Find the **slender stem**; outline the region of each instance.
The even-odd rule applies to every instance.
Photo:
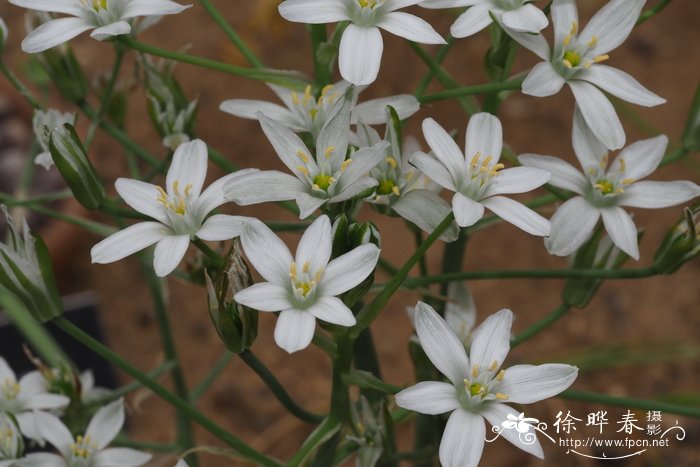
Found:
[[[34,109],[41,109],[41,106],[36,99],[32,93],[2,61],[0,59],[0,71],[8,80],[12,85],[25,99]]]
[[[557,396],[566,399],[617,406],[647,410],[658,411],[696,418],[700,418],[700,408],[696,407],[691,407],[662,401],[648,400],[625,397],[611,396],[604,394],[584,391],[570,390],[566,390]]]
[[[429,68],[420,82],[414,93],[417,98],[423,95],[436,74],[433,68]],[[455,42],[453,37],[449,36],[447,40],[447,44],[442,45],[440,49],[433,60],[435,65],[441,65],[442,63],[453,46]]]
[[[146,451],[154,452],[171,453],[179,451],[181,449],[178,445],[170,443],[164,443],[146,442],[136,441],[129,439],[124,436],[119,436],[111,442],[111,446],[118,447],[123,447]]]
[[[107,87],[101,97],[101,105],[90,126],[85,141],[85,147],[87,148],[91,145],[97,129],[99,127],[104,115],[109,107],[123,61],[124,55],[126,51],[124,47],[117,43],[115,46],[116,53],[115,60],[110,78]]]
[[[245,58],[253,67],[258,68],[264,67],[263,63],[260,60],[247,45],[243,39],[239,36],[235,30],[221,14],[211,3],[209,0],[199,0],[199,2],[212,18],[224,32],[232,43],[236,46]]]
[[[319,49],[327,41],[326,24],[314,24],[309,26],[312,45],[312,49],[313,59],[316,77],[316,84],[319,89],[321,89],[330,83],[332,77],[329,64],[323,60]]]
[[[24,206],[28,206],[36,204],[42,204],[68,199],[73,197],[69,189],[60,191],[23,199],[3,193],[0,193],[0,202],[9,207]]]
[[[637,21],[636,26],[638,26],[653,17],[671,3],[671,0],[660,0],[656,5],[648,9],[641,14]]]
[[[218,425],[185,401],[163,387],[150,377],[132,365],[119,355],[64,318],[57,318],[53,322],[67,334],[100,356],[140,382],[150,390],[180,411],[184,413],[193,421],[237,451],[240,455],[265,467],[281,467],[280,463],[254,449],[222,427]]]
[[[683,146],[678,148],[669,154],[667,154],[661,162],[660,167],[666,166],[679,160],[683,158],[691,152],[689,149]]]
[[[570,304],[563,303],[549,314],[526,329],[511,341],[511,348],[519,345],[531,338],[551,325],[566,314],[573,308]]]
[[[200,399],[206,392],[213,383],[221,374],[234,357],[234,354],[226,350],[215,363],[211,370],[195,389],[190,392],[190,400],[193,404]]]
[[[293,415],[299,419],[307,423],[317,424],[324,420],[323,416],[311,413],[303,409],[294,401],[274,375],[250,350],[246,350],[238,354],[242,361],[258,375],[282,405]]]
[[[37,213],[75,225],[97,235],[106,237],[114,233],[115,229],[107,226],[101,223],[66,214],[52,209],[34,205],[27,205],[28,209]]]
[[[198,238],[194,238],[191,242],[201,251],[203,252],[216,268],[220,268],[223,266],[224,262],[223,258],[205,243],[205,242]]]
[[[436,101],[484,93],[490,93],[508,90],[517,90],[521,88],[524,77],[520,77],[502,82],[494,82],[477,85],[455,88],[444,91],[426,95],[420,97],[419,101],[424,104]]]
[[[309,83],[296,74],[287,72],[263,69],[251,69],[237,66],[201,57],[171,51],[163,49],[140,42],[128,36],[119,36],[118,40],[130,47],[138,51],[143,53],[197,66],[214,70],[233,75],[270,83],[278,84],[292,88],[301,90]]]
[[[143,386],[139,381],[133,381],[111,391],[104,396],[91,401],[87,404],[97,408],[107,404],[118,399]],[[150,377],[156,379],[162,375],[172,370],[172,369],[178,362],[166,362],[145,374]]]
[[[331,436],[335,432],[339,429],[340,425],[339,421],[329,415],[307,439],[299,450],[289,461],[286,465],[288,467],[296,467],[302,464],[307,457],[321,444]]]

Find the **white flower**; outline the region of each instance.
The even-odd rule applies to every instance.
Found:
[[[349,200],[375,187],[377,182],[366,174],[383,159],[383,148],[389,143],[382,142],[369,148],[364,148],[351,153],[346,160],[349,143],[350,112],[353,105],[352,89],[347,90],[344,98],[337,102],[332,112],[332,116],[321,131],[316,142],[315,158],[300,138],[285,126],[259,113],[258,117],[263,130],[273,146],[278,156],[294,175],[287,174],[277,171],[261,171],[247,175],[235,183],[229,183],[224,186],[226,199],[242,205],[249,205],[272,201],[295,200],[300,210],[300,218],[305,218],[312,214],[316,209],[327,203],[337,203]]]
[[[98,410],[91,420],[84,434],[74,438],[68,428],[55,416],[48,414],[42,414],[41,424],[39,428],[44,438],[58,450],[60,455],[45,453],[30,454],[21,462],[21,467],[135,467],[143,465],[152,458],[150,454],[127,448],[106,448],[119,433],[124,423],[124,408],[123,399],[120,399]]]
[[[38,11],[65,14],[69,17],[53,19],[43,24],[30,33],[21,43],[22,50],[28,53],[38,53],[66,42],[84,32],[93,29],[91,36],[98,40],[105,40],[114,36],[127,34],[131,33],[131,24],[127,21],[140,16],[155,16],[179,13],[189,7],[181,5],[169,0],[10,0],[11,4]]]
[[[331,111],[338,100],[342,98],[350,83],[341,81],[333,85],[329,85],[323,88],[318,99],[313,96],[311,86],[307,86],[304,93],[300,94],[284,87],[273,85],[268,85],[284,104],[284,106],[264,101],[241,99],[233,99],[225,101],[220,106],[221,110],[236,116],[249,119],[257,119],[257,113],[260,112],[295,132],[309,132],[315,140],[332,115]],[[419,110],[420,105],[417,99],[411,95],[397,95],[385,98],[373,99],[354,106],[351,116],[351,124],[356,124],[359,120],[371,125],[384,123],[384,113],[387,105],[393,106],[401,119],[406,119]]]
[[[576,112],[574,119],[573,148],[583,169],[583,173],[561,159],[549,156],[521,155],[519,159],[523,165],[545,169],[552,173],[551,184],[581,195],[570,199],[560,206],[551,220],[551,234],[544,242],[550,253],[562,256],[572,254],[590,237],[601,215],[605,227],[612,241],[623,251],[635,259],[639,259],[636,227],[631,217],[621,206],[648,208],[663,208],[683,203],[700,195],[700,187],[691,181],[658,182],[654,181],[637,181],[648,176],[657,168],[663,157],[669,140],[665,135],[637,142],[623,149],[610,165],[607,151],[591,132],[580,113]]]
[[[550,96],[559,92],[565,83],[569,85],[585,120],[595,135],[610,149],[618,149],[624,146],[626,137],[620,121],[611,103],[602,91],[606,92],[628,102],[649,107],[667,102],[645,88],[631,76],[621,70],[600,64],[609,58],[608,53],[618,47],[630,34],[639,16],[645,0],[611,0],[593,16],[586,27],[579,33],[578,13],[574,0],[554,0],[551,9],[554,32],[554,49],[550,49],[544,37],[507,31],[515,40],[544,60],[532,69],[522,85],[523,93],[539,97]]]
[[[352,326],[357,322],[350,309],[337,297],[362,283],[374,270],[379,257],[379,250],[374,244],[364,244],[337,258],[330,261],[332,246],[331,224],[329,218],[324,215],[315,220],[303,234],[294,258],[281,239],[260,221],[254,220],[245,225],[241,238],[243,248],[250,262],[267,282],[255,284],[235,294],[234,298],[236,302],[261,311],[269,312],[280,311],[274,335],[277,344],[290,353],[303,349],[309,345],[314,335],[316,319],[343,326]]]
[[[191,238],[195,237],[209,241],[222,241],[237,237],[240,233],[243,223],[250,218],[238,216],[214,215],[206,219],[209,213],[224,203],[223,184],[242,178],[253,170],[239,171],[219,179],[202,192],[207,170],[207,145],[199,139],[177,147],[166,178],[166,189],[137,180],[120,178],[115,183],[116,190],[126,203],[139,212],[158,221],[138,223],[112,235],[94,246],[91,251],[93,263],[105,264],[120,260],[155,243],[154,265],[157,275],[162,277],[171,273],[183,259]]]
[[[423,121],[423,133],[435,157],[419,152],[411,156],[411,163],[432,179],[443,187],[455,193],[452,199],[452,208],[457,224],[462,227],[471,226],[483,217],[485,206],[501,218],[534,235],[545,236],[549,234],[549,223],[546,219],[518,202],[500,195],[526,192],[545,184],[549,179],[549,173],[543,170],[525,167],[516,167],[503,170],[505,165],[499,163],[502,147],[502,127],[499,119],[487,113],[480,113],[472,116],[468,124],[466,135],[466,144],[464,154],[451,137],[437,122],[429,118]]]
[[[512,415],[516,417],[520,413],[505,403],[525,404],[536,402],[558,394],[570,386],[577,377],[578,368],[565,364],[517,365],[504,370],[499,370],[510,348],[510,333],[512,321],[512,311],[504,309],[487,318],[475,332],[468,357],[463,344],[445,322],[429,305],[419,302],[416,307],[416,330],[424,351],[437,369],[449,379],[449,383],[432,381],[422,382],[402,391],[395,396],[398,406],[421,413],[435,415],[451,412],[440,445],[439,453],[441,464],[445,467],[465,467],[476,466],[480,460],[485,438],[485,418],[491,425],[499,427]],[[543,459],[542,449],[538,441],[531,444],[522,443],[515,430],[502,430],[501,435],[517,447]]]
[[[492,14],[497,17],[506,28],[519,32],[537,34],[549,24],[546,15],[538,8],[531,4],[534,0],[425,0],[419,5],[425,8],[452,8],[470,6],[463,14],[462,13],[451,27],[450,32],[453,37],[460,38],[471,36],[492,24]]]
[[[66,123],[74,125],[76,118],[76,113],[62,113],[54,109],[50,109],[46,111],[40,110],[36,110],[33,117],[33,130],[42,152],[36,156],[35,163],[42,166],[48,170],[53,164],[53,162],[49,148],[49,142],[52,131],[56,128],[61,127]]]
[[[290,21],[311,24],[319,24],[350,21],[341,38],[338,57],[340,73],[345,80],[356,85],[368,85],[375,81],[379,70],[383,51],[383,41],[379,28],[414,42],[429,44],[445,44],[444,39],[425,21],[411,14],[395,11],[418,3],[422,0],[285,0],[279,7],[280,15]]]
[[[10,467],[15,463],[18,458],[22,456],[24,449],[24,445],[22,437],[14,423],[6,414],[0,412],[0,467]]]
[[[461,282],[451,282],[448,286],[445,307],[444,317],[447,324],[467,349],[468,349],[471,343],[473,330],[476,320],[476,306],[473,297],[465,283]],[[416,307],[407,307],[406,311],[415,329],[415,323]],[[419,339],[414,335],[412,339],[419,342]]]

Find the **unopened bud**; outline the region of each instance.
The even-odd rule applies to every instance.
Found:
[[[670,274],[675,272],[685,263],[699,256],[700,254],[700,204],[695,205],[684,209],[684,215],[676,223],[667,234],[657,251],[654,258],[654,265],[657,271],[664,274]]]
[[[42,152],[36,156],[35,163],[42,166],[47,170],[53,165],[53,161],[50,151],[50,141],[51,133],[54,129],[62,127],[66,122],[74,126],[76,118],[76,113],[62,113],[53,109],[49,109],[45,111],[41,110],[35,110],[32,122],[34,134]]]

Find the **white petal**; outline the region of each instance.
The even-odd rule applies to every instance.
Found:
[[[492,20],[489,13],[491,5],[487,4],[478,4],[469,8],[461,15],[457,19],[451,27],[450,32],[453,37],[458,38],[462,38],[470,36],[482,30],[492,23]]]
[[[522,33],[505,28],[505,32],[521,45],[535,54],[541,59],[546,61],[550,60],[550,49],[548,44],[543,35],[539,34]]]
[[[306,193],[307,186],[296,177],[282,172],[270,170],[251,173],[245,176],[228,182],[224,184],[224,197],[229,200],[243,206],[275,201],[292,200],[296,198],[300,193]]]
[[[492,156],[495,164],[500,158],[503,144],[502,127],[500,120],[492,114],[486,113],[477,113],[470,118],[466,132],[466,141],[465,154],[467,159],[471,159],[475,154],[480,153],[482,157]]]
[[[538,236],[548,236],[550,233],[550,222],[545,218],[536,212],[528,208],[524,205],[512,199],[499,196],[495,196],[482,200],[482,204],[504,220],[512,224],[526,232]]]
[[[453,412],[448,421],[440,444],[439,452],[440,462],[443,467],[477,467],[481,458],[484,444],[485,434],[485,424],[481,415],[473,414],[462,409],[458,409]]]
[[[560,74],[556,72],[552,65],[549,61],[545,61],[539,63],[532,68],[522,85],[522,92],[525,94],[538,97],[544,97],[557,94],[562,88],[566,81]]]
[[[542,30],[547,27],[549,23],[545,14],[538,8],[531,4],[526,4],[515,10],[506,12],[501,16],[501,20],[506,27],[519,32],[530,33],[538,33]]]
[[[173,272],[177,267],[184,257],[188,248],[190,240],[190,235],[168,235],[159,241],[156,246],[154,252],[154,268],[157,276],[164,277]]]
[[[579,20],[578,17],[577,6],[575,0],[557,0],[551,4],[551,12],[554,31],[554,44],[562,44],[572,29],[572,26],[575,22],[577,31],[578,29]]]
[[[606,229],[613,243],[635,260],[639,259],[637,228],[629,214],[623,209],[619,207],[614,207],[601,210],[603,221]]]
[[[379,71],[383,49],[383,42],[379,28],[374,27],[361,27],[354,24],[349,24],[343,33],[339,50],[339,67],[341,75],[344,79],[356,85],[368,85],[375,81]]]
[[[38,370],[35,370],[23,375],[20,379],[18,383],[20,387],[20,393],[23,395],[28,395],[45,394],[48,390],[48,382]],[[13,378],[9,381],[14,381],[14,376]]]
[[[651,107],[665,103],[665,99],[649,91],[630,75],[618,69],[603,65],[593,65],[588,69],[583,71],[577,78],[587,81],[597,86],[607,92],[625,101],[642,106]]]
[[[461,193],[458,192],[454,194],[452,201],[452,209],[454,213],[456,223],[461,227],[468,227],[474,224],[484,216],[484,205],[469,198]]]
[[[452,191],[456,191],[456,189],[452,176],[445,166],[443,165],[433,157],[420,151],[412,155],[409,162],[416,167],[428,177],[444,188]]]
[[[433,308],[422,302],[418,302],[415,309],[415,328],[422,347],[428,357],[437,369],[449,379],[454,385],[463,384],[463,380],[470,372],[469,361],[463,344],[450,328],[443,318],[438,315]]]
[[[396,35],[412,41],[424,44],[446,44],[446,41],[435,31],[431,25],[419,17],[403,12],[391,12],[381,17],[376,26]]]
[[[108,237],[94,246],[91,251],[92,263],[106,264],[120,260],[159,241],[168,234],[168,230],[164,225],[154,222],[143,222],[128,227]]]
[[[608,155],[608,151],[604,144],[594,135],[577,106],[575,106],[573,120],[572,140],[574,151],[581,166],[584,170],[584,173],[593,168],[597,169],[602,159]]]
[[[129,34],[131,31],[131,26],[128,22],[124,21],[118,21],[98,28],[92,31],[90,35],[96,40],[103,41],[115,36]]]
[[[599,210],[590,205],[583,197],[574,197],[563,204],[559,207],[551,219],[551,228],[550,235],[545,241],[545,245],[550,254],[561,256],[567,256],[573,253],[590,237],[597,222],[600,216]]]
[[[117,192],[127,204],[137,211],[159,221],[164,224],[168,224],[168,218],[162,205],[157,201],[161,196],[157,186],[152,184],[133,179],[119,178],[115,183],[115,187]]]
[[[278,8],[281,16],[289,21],[310,24],[317,24],[339,22],[349,19],[346,8],[341,0],[286,0],[280,4]]]
[[[181,144],[176,150],[166,178],[166,190],[171,197],[175,195],[175,183],[178,183],[178,192],[183,193],[189,185],[190,186],[189,193],[195,199],[200,195],[207,172],[208,152],[206,144],[201,140],[195,140],[190,142]]]
[[[275,341],[279,346],[290,354],[308,347],[312,340],[314,335],[316,319],[312,314],[306,311],[301,311],[293,309],[289,309],[281,312],[277,321],[274,333]]]
[[[421,0],[392,0],[391,2],[386,2],[384,7],[385,11],[389,12],[393,11],[410,6],[415,5],[421,2]]]
[[[487,371],[495,362],[497,368],[490,370],[495,374],[502,364],[510,349],[510,338],[513,315],[510,309],[503,309],[486,318],[480,326],[474,331],[470,349],[470,360],[472,367],[477,367],[480,372]]]
[[[214,215],[207,219],[199,230],[197,231],[196,236],[201,239],[207,241],[223,241],[235,238],[241,235],[244,226],[246,222],[252,220],[252,218],[240,216],[224,215]]]
[[[16,375],[7,362],[4,358],[0,356],[0,381],[8,381],[13,382],[17,381]]]
[[[141,466],[148,462],[152,457],[152,455],[147,453],[128,448],[110,448],[101,451],[96,454],[94,459],[95,467],[134,467]]]
[[[219,109],[232,115],[248,119],[257,120],[257,113],[260,112],[269,118],[274,120],[295,131],[307,131],[311,129],[305,127],[300,120],[291,112],[286,108],[276,104],[264,101],[244,99],[231,99],[221,103]]]
[[[289,274],[291,265],[293,261],[292,256],[284,242],[265,225],[259,221],[253,220],[245,224],[244,232],[241,237],[242,246],[249,260],[258,272],[269,282],[279,285],[287,285],[289,282]]]
[[[33,412],[35,426],[38,427],[38,432],[42,439],[47,441],[52,445],[65,457],[70,453],[70,447],[74,441],[72,434],[59,418],[51,413],[39,411]]]
[[[204,217],[212,211],[222,205],[227,201],[224,195],[224,187],[227,185],[235,185],[235,182],[241,180],[248,175],[259,172],[258,169],[243,169],[225,176],[215,181],[204,190],[196,201],[195,209]]]
[[[692,200],[700,195],[700,186],[690,181],[674,181],[670,182],[648,181],[644,181],[633,184],[626,188],[624,193],[620,198],[619,204],[626,206],[644,208],[663,208],[678,205]]]
[[[325,267],[328,263],[330,259],[332,247],[331,224],[328,216],[323,215],[316,219],[306,230],[302,236],[296,251],[295,260],[298,268],[306,268],[308,263],[308,269],[312,274],[319,269]]]
[[[577,105],[586,123],[597,138],[609,149],[613,150],[621,148],[625,143],[625,135],[624,130],[612,104],[602,92],[590,83],[575,80],[568,82],[576,100]]]
[[[416,189],[406,193],[397,200],[392,206],[395,211],[405,219],[415,224],[427,233],[432,233],[451,211],[451,207],[436,193],[430,190]],[[440,239],[447,242],[451,242],[456,240],[459,234],[459,230],[456,224],[452,223],[445,232],[441,235]]]
[[[157,16],[173,14],[177,14],[192,6],[190,5],[181,5],[175,2],[168,0],[130,0],[127,4],[122,14],[122,18],[130,18],[138,16]]]
[[[294,199],[298,206],[300,212],[299,217],[300,219],[304,219],[312,215],[314,211],[330,200],[319,198],[306,193],[298,193]],[[348,194],[350,194],[350,190],[348,190]]]
[[[611,0],[593,16],[586,26],[578,36],[586,41],[595,36],[597,38],[597,42],[593,50],[596,55],[600,55],[605,54],[619,46],[630,34],[636,22],[639,17],[646,0]]]
[[[588,182],[581,172],[567,162],[557,157],[536,155],[532,154],[524,154],[517,157],[524,166],[540,168],[548,171],[551,175],[549,183],[557,187],[572,191],[578,194],[584,194]],[[500,177],[496,177],[491,183],[495,182]]]
[[[483,412],[483,416],[495,427],[499,427],[502,431],[500,431],[501,436],[520,449],[541,459],[544,459],[544,454],[539,441],[536,436],[534,428],[531,428],[526,435],[520,433],[515,429],[505,429],[502,424],[509,419],[509,415],[517,418],[520,414],[518,411],[502,403],[489,404]],[[534,436],[532,440],[529,435]]]
[[[447,294],[449,300],[445,306],[445,320],[461,341],[466,343],[471,342],[471,336],[476,318],[476,307],[473,296],[464,282],[452,282],[448,285]]]
[[[292,305],[289,299],[290,293],[285,287],[267,282],[255,284],[234,294],[234,300],[238,303],[260,311],[269,312],[280,311],[290,308]]]
[[[533,167],[514,167],[500,171],[491,181],[484,196],[488,197],[494,195],[524,193],[531,191],[545,184],[550,180],[551,174],[549,171]]]
[[[308,165],[300,158],[299,153],[303,154],[308,158],[309,162],[313,159],[310,154],[306,146],[299,137],[291,130],[282,124],[261,114],[257,114],[263,131],[274,148],[279,158],[288,168],[293,174],[300,174],[298,167],[305,167]]]
[[[306,310],[306,311],[322,321],[348,327],[356,324],[356,320],[352,312],[341,300],[336,297],[322,297]]]
[[[9,3],[21,7],[39,11],[62,13],[74,16],[80,16],[83,11],[79,3],[74,0],[9,0]]]
[[[62,395],[45,393],[46,394],[35,394],[27,398],[20,396],[24,403],[24,407],[29,410],[53,410],[66,407],[71,402],[68,398]]]
[[[23,459],[21,464],[14,464],[15,467],[68,467],[66,461],[58,455],[46,453],[33,453],[28,455]]]
[[[401,120],[408,118],[417,112],[420,107],[418,100],[412,95],[405,94],[382,98],[369,100],[359,104],[353,109],[351,123],[356,124],[359,120],[363,121],[366,125],[380,125],[386,123],[386,106],[392,106]]]
[[[353,154],[351,161],[352,161],[342,173],[338,179],[338,183],[336,187],[336,192],[333,197],[333,202],[337,202],[337,195],[347,190],[360,179],[366,175],[385,158],[389,143],[384,140],[379,143],[369,148],[363,148]],[[346,195],[342,200],[349,199]],[[355,189],[353,193],[359,193]]]
[[[52,157],[50,152],[42,152],[36,156],[34,162],[38,165],[42,166],[44,169],[48,170],[54,165]]]
[[[640,180],[654,172],[660,163],[665,153],[668,143],[668,139],[664,134],[657,137],[636,142],[624,148],[619,154],[607,173],[614,176],[618,175],[624,179]]]
[[[374,244],[364,244],[332,260],[328,265],[319,286],[321,293],[325,296],[336,296],[345,292],[355,287],[364,281],[374,270],[379,257],[380,251]]]
[[[545,364],[537,366],[529,365],[517,365],[506,369],[502,380],[494,389],[508,396],[508,402],[526,404],[537,402],[557,395],[569,387],[577,379],[579,369],[574,366],[563,364]]]
[[[490,0],[423,0],[420,4],[421,8],[432,9],[438,9],[457,8],[461,7],[474,5],[487,2]]]
[[[461,407],[457,395],[455,387],[451,384],[441,382],[425,381],[403,390],[396,395],[396,404],[400,407],[420,413],[424,414],[435,415],[453,411]]]
[[[449,172],[452,179],[457,184],[462,180],[466,173],[467,165],[464,155],[455,141],[436,121],[431,118],[426,118],[423,122],[422,127],[424,136],[433,153],[441,163]]]
[[[123,398],[99,409],[91,420],[85,432],[86,438],[88,435],[100,450],[106,447],[117,435],[120,431],[124,423],[125,418]]]
[[[51,20],[41,25],[35,29],[22,41],[21,46],[22,50],[27,53],[39,53],[68,41],[85,31],[93,28],[94,26],[82,18],[70,17]]]

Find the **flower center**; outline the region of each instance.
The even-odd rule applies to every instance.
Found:
[[[616,160],[617,168],[613,167],[607,171],[609,156],[605,155],[601,160],[599,166],[588,170],[589,179],[593,189],[590,200],[594,203],[607,205],[625,191],[625,187],[635,182],[633,178],[625,178],[624,173],[626,169],[626,164],[624,159],[620,157]]]
[[[571,70],[581,66],[586,69],[591,67],[595,63],[599,63],[610,58],[608,54],[593,56],[591,59],[589,52],[598,44],[598,39],[596,35],[591,36],[590,40],[583,46],[577,42],[578,24],[575,20],[571,26],[570,33],[563,39],[563,48],[564,52],[561,61],[566,69]],[[569,47],[572,45],[572,39],[574,43],[573,47]]]
[[[361,8],[368,8],[372,9],[376,7],[378,5],[384,2],[384,0],[357,0],[357,2]]]
[[[305,89],[304,94],[300,96],[298,93],[294,92],[291,95],[293,103],[302,116],[307,122],[310,129],[314,133],[313,129],[320,130],[315,124],[318,119],[318,125],[325,123],[325,116],[327,109],[331,107],[336,101],[338,97],[337,93],[332,92],[334,85],[327,85],[321,90],[321,94],[317,100],[312,94],[312,88],[309,84]]]
[[[463,387],[458,388],[458,396],[464,408],[467,409],[471,408],[486,400],[497,400],[504,401],[510,398],[505,394],[493,391],[494,387],[503,380],[506,371],[502,370],[494,377],[494,374],[499,367],[498,362],[494,361],[486,371],[480,371],[479,365],[474,365],[470,374],[470,378],[463,379]]]
[[[321,173],[314,177],[313,181],[314,185],[314,189],[319,189],[327,192],[328,188],[337,180],[333,176]]]
[[[18,395],[20,391],[20,385],[15,381],[8,378],[3,383],[0,387],[0,392],[6,401],[10,401],[14,400]]]
[[[188,209],[190,202],[190,197],[192,188],[192,184],[187,184],[184,189],[184,193],[180,193],[179,182],[177,180],[173,182],[173,197],[169,196],[167,192],[160,187],[157,187],[160,195],[156,200],[168,211],[183,217]]]
[[[86,467],[90,465],[93,457],[98,448],[97,444],[92,440],[90,436],[86,436],[84,437],[79,435],[75,440],[75,442],[70,445],[71,459],[70,465],[76,467]]]
[[[292,289],[294,297],[299,304],[303,304],[313,297],[319,283],[323,277],[324,269],[321,268],[316,271],[311,271],[309,262],[305,262],[300,272],[295,262],[293,262],[290,267],[290,277]]]
[[[80,0],[83,6],[89,8],[98,13],[102,10],[107,10],[108,6],[108,0]]]
[[[564,54],[563,62],[567,68],[571,68],[576,67],[580,64],[581,60],[581,56],[577,51],[573,50],[567,50]]]
[[[400,190],[393,179],[384,179],[380,180],[376,191],[378,195],[386,195],[393,194],[400,197]]]
[[[488,186],[489,182],[498,175],[499,171],[506,167],[502,163],[494,163],[494,157],[490,155],[483,157],[478,151],[471,159],[467,168],[466,176],[458,188],[461,193],[468,197],[477,201],[481,199]]]

